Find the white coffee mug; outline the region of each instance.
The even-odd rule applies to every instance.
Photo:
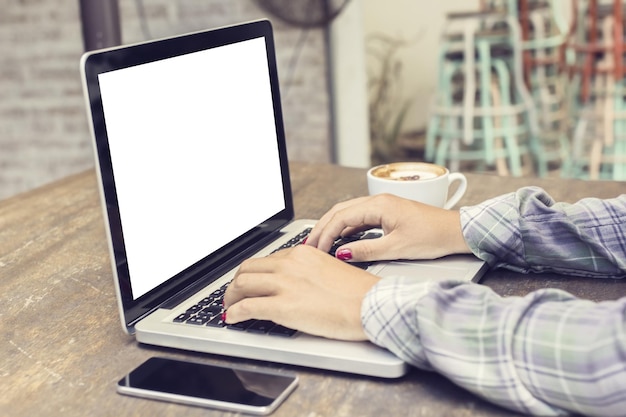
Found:
[[[467,189],[467,179],[462,173],[450,173],[448,169],[439,165],[421,162],[397,162],[376,166],[367,171],[368,186],[370,195],[388,193],[434,206],[450,209],[461,199]],[[458,187],[449,199],[448,196],[451,185],[458,181]]]

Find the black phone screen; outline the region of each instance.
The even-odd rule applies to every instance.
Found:
[[[278,374],[190,362],[156,357],[149,359],[118,382],[120,387],[198,398],[208,400],[258,407],[270,406],[288,388],[293,384],[295,376]]]

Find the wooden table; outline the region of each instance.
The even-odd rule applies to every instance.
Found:
[[[232,415],[216,411],[121,396],[115,393],[115,381],[144,360],[154,355],[166,355],[215,363],[236,363],[293,370],[301,376],[300,386],[273,415],[280,416],[512,416],[511,412],[489,404],[459,388],[439,375],[414,369],[401,379],[387,380],[142,346],[122,332],[118,315],[94,171],[89,171],[0,202],[0,415],[5,416],[184,416]],[[292,163],[292,179],[297,217],[318,218],[336,202],[367,193],[365,170],[326,165]],[[626,184],[617,182],[586,182],[574,180],[518,179],[468,173],[469,188],[460,205],[472,204],[525,185],[542,185],[558,199],[572,202],[586,196],[611,197],[626,191]],[[554,275],[528,276],[502,271],[491,271],[482,282],[504,295],[522,295],[536,288],[561,287],[580,296],[596,300],[620,298],[626,294],[626,281],[571,278]]]

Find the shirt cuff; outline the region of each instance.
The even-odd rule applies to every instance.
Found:
[[[476,206],[461,207],[460,211],[462,232],[467,244],[476,257],[487,262],[490,267],[504,267],[521,272],[528,272],[528,267],[524,255],[524,247],[520,229],[520,219],[516,193],[510,193],[486,201]]]

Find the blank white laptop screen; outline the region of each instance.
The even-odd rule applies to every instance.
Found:
[[[262,37],[211,49],[104,73],[98,76],[113,168],[132,290],[134,300],[285,208],[265,42]]]

